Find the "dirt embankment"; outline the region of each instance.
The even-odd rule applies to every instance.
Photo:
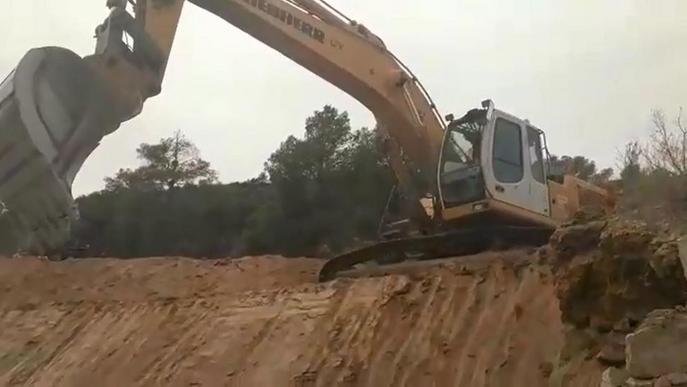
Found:
[[[37,260],[0,260],[0,385],[75,386],[171,385],[182,386],[426,386],[539,386],[555,384],[597,386],[603,369],[593,360],[577,359],[558,364],[565,337],[552,275],[547,267],[493,254],[469,263],[446,263],[406,275],[400,274],[377,278],[342,279],[326,284],[314,283],[321,261],[303,259],[255,258],[233,261],[202,262],[170,258],[129,261],[99,260],[55,263]]]
[[[687,286],[675,238],[657,235],[638,224],[603,220],[568,226],[555,234],[550,247],[534,250],[491,253],[434,263],[409,263],[364,272],[378,277],[344,278],[325,284],[315,282],[322,261],[273,257],[210,261],[164,258],[123,261],[104,259],[58,262],[35,259],[0,260],[0,385],[77,386],[598,386],[603,375],[622,374],[627,362],[630,373],[637,369],[637,359],[652,358],[647,346],[629,348],[637,352],[629,362],[625,356],[625,339],[654,308],[667,308],[687,302]],[[652,364],[639,364],[647,370]]]

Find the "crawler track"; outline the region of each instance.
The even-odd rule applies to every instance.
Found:
[[[332,280],[341,272],[354,269],[356,265],[373,261],[384,263],[390,262],[395,263],[402,261],[409,256],[421,257],[418,259],[432,259],[474,254],[491,249],[497,249],[526,246],[541,246],[547,244],[553,230],[549,228],[539,227],[497,226],[493,227],[478,227],[421,237],[387,240],[342,254],[331,259],[324,265],[319,274],[319,281],[324,282]]]

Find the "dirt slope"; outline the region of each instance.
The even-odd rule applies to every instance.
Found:
[[[304,259],[252,258],[239,261],[195,261],[169,258],[130,261],[100,260],[55,263],[37,260],[0,260],[0,385],[73,386],[335,386],[493,386],[598,385],[602,370],[593,360],[573,359],[564,366],[556,363],[565,340],[552,276],[546,267],[521,262],[522,251],[515,257],[493,255],[458,263],[444,263],[410,275],[398,274],[378,278],[342,279],[326,284],[314,283],[321,261]]]

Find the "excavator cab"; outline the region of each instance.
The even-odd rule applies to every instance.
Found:
[[[561,166],[551,166],[544,132],[528,121],[496,109],[492,101],[483,101],[481,109],[473,109],[460,119],[450,119],[445,135],[438,168],[440,222],[446,229],[465,224],[481,224],[537,227],[552,230],[562,223],[569,220],[579,212],[611,212],[615,202],[612,194],[606,190],[558,170]]]
[[[499,223],[537,225],[555,227],[555,222],[551,217],[551,204],[546,176],[547,172],[546,151],[544,133],[529,122],[494,108],[493,101],[483,101],[481,109],[473,109],[460,119],[451,120],[446,131],[438,169],[438,175],[442,220],[446,222],[463,222],[486,218],[491,222],[498,219]]]

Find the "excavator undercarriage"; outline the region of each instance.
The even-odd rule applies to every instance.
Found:
[[[380,242],[336,256],[328,260],[319,273],[319,280],[323,282],[331,280],[351,270],[365,271],[365,264],[374,266],[393,264],[409,260],[430,260],[442,258],[476,254],[484,251],[521,247],[541,246],[547,244],[553,231],[551,228],[541,227],[486,225],[448,231],[432,235],[395,239]]]

